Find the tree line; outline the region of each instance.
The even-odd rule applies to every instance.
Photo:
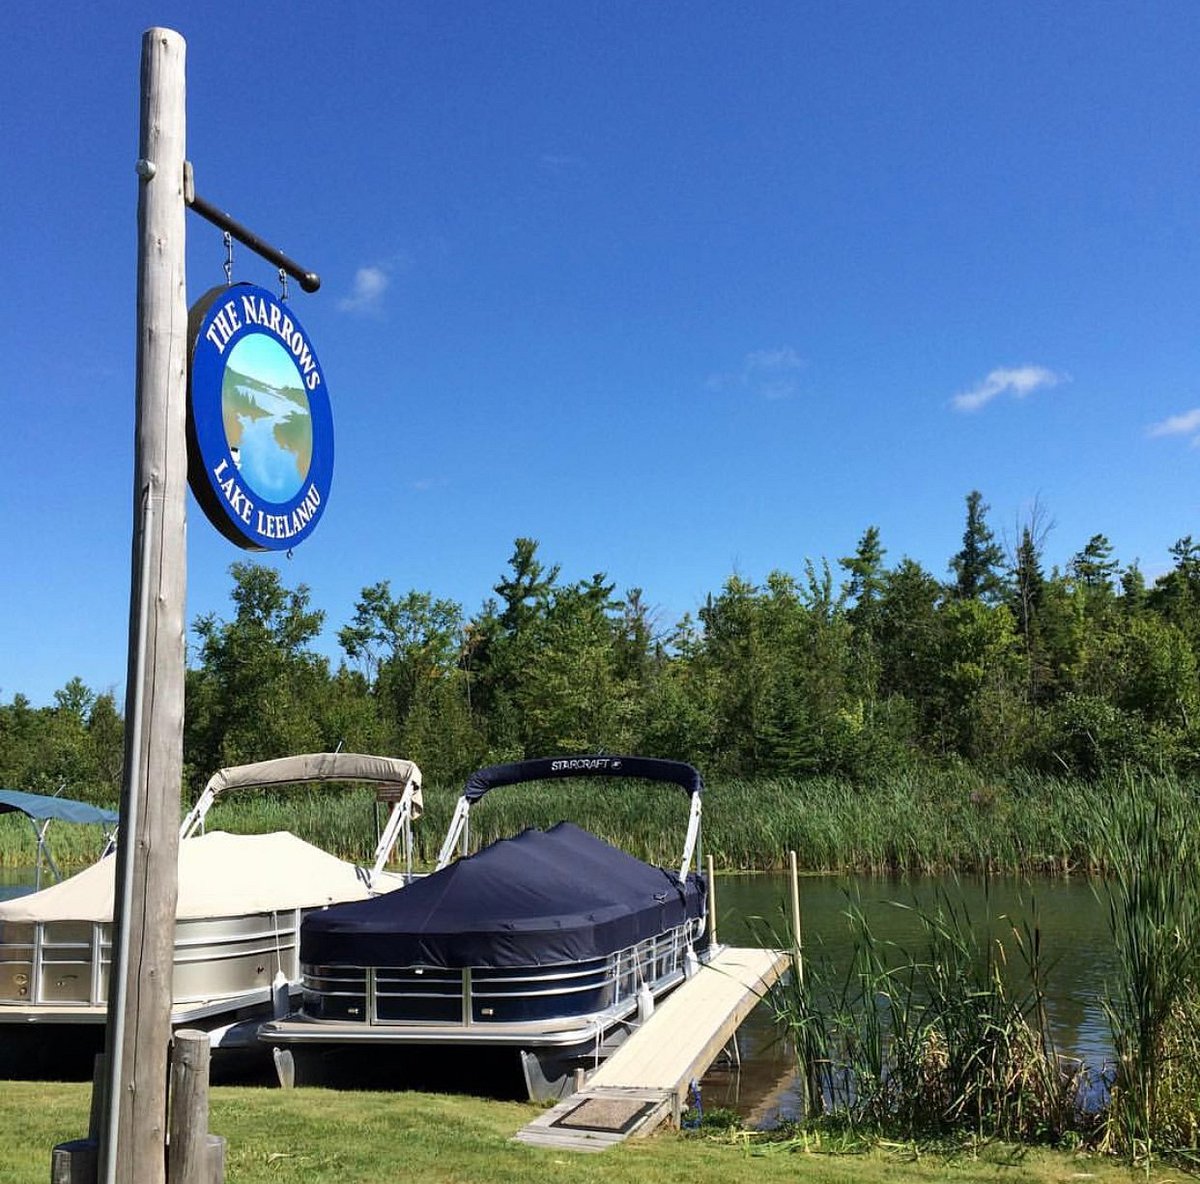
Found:
[[[800,573],[772,572],[761,585],[732,574],[695,614],[665,626],[637,587],[621,595],[603,573],[571,582],[541,556],[535,539],[519,538],[492,595],[472,617],[459,604],[426,591],[395,592],[387,579],[363,589],[351,619],[339,629],[337,663],[313,648],[326,623],[305,585],[288,588],[277,571],[245,561],[232,564],[232,616],[206,614],[193,623],[186,684],[185,773],[193,793],[216,768],[289,753],[346,748],[408,756],[437,781],[456,781],[483,764],[551,753],[632,751],[692,761],[710,776],[863,778],[935,763],[964,762],[995,773],[1018,768],[1089,779],[1124,765],[1187,774],[1200,767],[1200,543],[1187,536],[1170,547],[1174,567],[1149,585],[1135,562],[1122,567],[1105,535],[1093,535],[1062,569],[1042,566],[1046,524],[1036,510],[1008,552],[995,539],[980,492],[967,494],[963,539],[942,580],[906,556],[890,567],[878,528],[867,527],[851,556],[805,563]],[[121,783],[121,718],[111,693],[94,692],[75,677],[42,709],[18,695],[0,706],[0,784],[113,801]]]

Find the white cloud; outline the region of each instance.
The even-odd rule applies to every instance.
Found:
[[[789,398],[797,394],[799,375],[806,364],[793,348],[785,346],[776,348],[753,351],[746,355],[739,370],[710,375],[706,385],[713,390],[739,389],[749,391],[758,396],[770,400]]]
[[[1156,437],[1185,435],[1193,437],[1190,442],[1193,447],[1200,447],[1200,407],[1168,418],[1150,427],[1147,431],[1149,436]]]
[[[357,269],[351,294],[339,300],[338,307],[343,311],[358,313],[370,313],[379,311],[382,305],[383,297],[390,283],[389,277],[385,269],[379,266],[367,266]]]
[[[957,410],[966,411],[978,410],[999,396],[1009,394],[1021,400],[1040,388],[1057,386],[1060,382],[1069,381],[1069,376],[1056,373],[1044,367],[1030,365],[1016,368],[998,368],[993,370],[976,386],[953,397],[952,404]]]
[[[560,173],[577,171],[585,167],[585,160],[581,156],[565,153],[543,153],[539,158],[538,162],[541,168],[552,173]]]

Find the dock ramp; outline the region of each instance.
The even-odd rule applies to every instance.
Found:
[[[662,1001],[651,1016],[588,1078],[585,1087],[528,1124],[515,1137],[521,1142],[570,1150],[600,1150],[631,1137],[647,1134],[667,1119],[678,1124],[690,1083],[704,1074],[747,1016],[790,965],[790,954],[779,950],[725,947],[700,967],[699,971]]]

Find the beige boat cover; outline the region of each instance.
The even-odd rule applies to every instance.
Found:
[[[365,875],[358,868],[285,831],[259,835],[237,835],[217,831],[180,841],[177,920],[234,916],[366,899],[369,895]],[[108,857],[70,878],[34,893],[0,903],[0,921],[29,923],[51,921],[111,921],[114,905],[115,857]]]
[[[410,780],[415,781],[416,791],[413,801],[413,818],[419,816],[422,810],[421,787],[423,775],[415,763],[404,759],[343,752],[296,755],[222,769],[212,776],[205,788],[217,796],[235,789],[315,781],[364,781],[403,786]]]

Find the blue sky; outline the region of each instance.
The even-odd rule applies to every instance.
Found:
[[[243,337],[230,351],[227,366],[254,377],[279,389],[290,388],[303,390],[302,376],[292,356],[280,343],[278,338],[260,333]],[[289,280],[289,295],[296,284]]]
[[[327,653],[363,586],[384,579],[479,607],[504,568],[516,535],[532,535],[569,580],[605,570],[621,590],[640,585],[667,625],[736,572],[750,579],[849,554],[867,526],[878,525],[890,564],[911,555],[941,578],[961,541],[967,492],[982,490],[996,535],[1012,539],[1037,504],[1047,522],[1046,565],[1064,564],[1097,532],[1152,577],[1169,566],[1168,547],[1198,523],[1200,163],[1200,11],[1192,4],[741,3],[489,2],[36,5],[9,0],[0,48],[0,394],[8,427],[0,436],[0,700],[21,692],[41,704],[71,677],[124,694],[131,516],[139,53],[142,30],[164,24],[188,39],[188,139],[199,192],[323,275],[320,294],[290,298],[319,352],[334,410],[338,454],[329,506],[318,531],[289,558],[266,557],[328,613]],[[241,557],[190,504],[188,617],[230,611],[228,565]],[[220,233],[188,215],[189,297],[223,280]],[[272,269],[239,248],[234,278],[273,287]]]

